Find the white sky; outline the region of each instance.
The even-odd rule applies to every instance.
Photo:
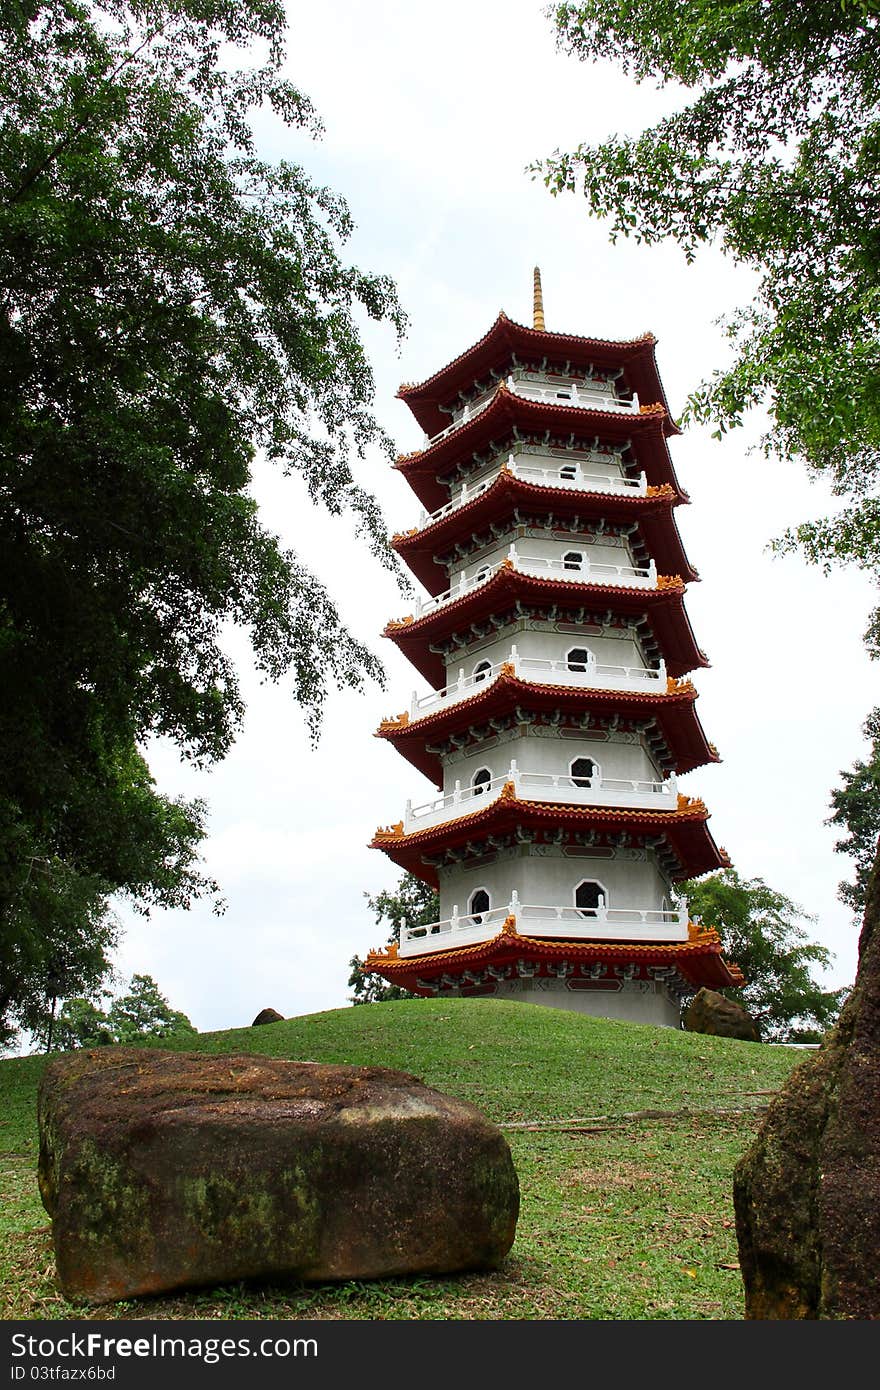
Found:
[[[611,247],[602,224],[588,222],[575,199],[554,199],[523,171],[531,160],[617,130],[635,132],[664,109],[670,95],[636,88],[611,68],[591,69],[555,52],[550,25],[536,0],[448,0],[440,7],[384,0],[323,0],[319,6],[291,5],[290,75],[313,100],[327,128],[321,144],[266,127],[263,150],[295,159],[348,199],[358,226],[348,253],[362,267],[392,274],[411,320],[400,355],[390,328],[365,327],[377,383],[377,413],[403,452],[421,445],[420,431],[394,394],[401,381],[421,381],[484,335],[500,309],[519,322],[530,322],[533,264],[541,264],[549,330],[625,339],[650,329],[658,336],[657,360],[673,413],[728,349],[716,318],[749,296],[751,280],[709,251],[690,269],[676,248]],[[230,757],[210,773],[194,774],[168,746],[150,750],[151,765],[163,791],[204,796],[212,806],[205,864],[221,882],[229,910],[217,919],[207,906],[140,919],[128,912],[118,969],[154,974],[167,997],[203,1030],[246,1025],[267,1005],[290,1017],[346,1004],[349,957],[383,941],[362,896],[395,885],[398,870],[380,853],[365,848],[376,827],[401,818],[405,799],[426,800],[433,787],[373,733],[381,717],[400,711],[423,681],[379,632],[410,606],[376,562],[350,541],[348,528],[313,514],[297,483],[261,472],[255,483],[267,523],[316,567],[354,631],[387,662],[388,690],[330,697],[320,747],[314,752],[286,689],[260,686],[248,666],[246,643],[236,636],[248,705],[245,727]],[[795,559],[771,559],[765,544],[786,526],[830,509],[829,497],[797,471],[746,453],[756,425],[719,445],[698,429],[672,441],[674,463],[693,504],[677,513],[685,545],[703,580],[690,588],[686,608],[712,669],[695,673],[701,719],[725,761],[689,774],[683,787],[709,804],[712,832],[744,876],[759,875],[818,916],[811,934],[837,954],[828,985],[850,984],[855,970],[857,933],[835,892],[850,863],[833,852],[834,831],[824,826],[830,789],[865,748],[860,725],[877,698],[877,681],[859,640],[874,594],[864,578],[842,573],[827,580]],[[363,470],[395,531],[414,523],[419,504],[399,477],[376,457]]]

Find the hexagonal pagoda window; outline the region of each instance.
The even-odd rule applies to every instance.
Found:
[[[483,914],[489,911],[491,906],[490,897],[487,891],[481,888],[475,891],[471,896],[469,903],[469,914],[476,925],[482,924],[483,918]]]
[[[575,905],[584,917],[596,917],[598,909],[605,906],[606,900],[606,890],[598,881],[585,880],[578,884],[575,890]]]
[[[570,774],[572,782],[579,787],[590,787],[593,781],[598,775],[598,767],[592,759],[580,756],[571,763]]]

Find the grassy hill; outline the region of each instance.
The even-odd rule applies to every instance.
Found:
[[[217,1288],[175,1297],[137,1300],[94,1311],[101,1318],[731,1319],[743,1316],[731,1195],[732,1167],[754,1132],[770,1097],[804,1055],[797,1050],[719,1039],[641,1025],[596,1020],[541,1006],[490,1000],[424,1000],[345,1009],[161,1044],[220,1053],[260,1053],[300,1060],[387,1066],[411,1072],[432,1085],[477,1104],[506,1131],[521,1181],[521,1211],[516,1242],[504,1268],[496,1274],[312,1286],[294,1284]],[[52,1319],[91,1316],[88,1309],[67,1303],[55,1289],[50,1229],[36,1190],[36,1093],[44,1057],[0,1060],[0,1212],[0,1316]]]

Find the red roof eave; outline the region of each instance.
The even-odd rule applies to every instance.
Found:
[[[504,714],[526,700],[534,700],[540,710],[561,706],[579,712],[590,710],[611,714],[618,712],[625,718],[654,717],[675,759],[675,772],[681,775],[707,763],[720,761],[717,750],[707,739],[695,709],[696,692],[689,681],[663,694],[653,694],[546,685],[502,673],[495,680],[468,697],[420,719],[410,720],[407,715],[383,722],[376,736],[386,739],[420,771],[438,786],[442,786],[442,766],[438,755],[428,751],[427,745],[468,728],[476,721]]]
[[[418,618],[409,618],[390,622],[383,631],[436,689],[442,688],[446,679],[443,657],[430,649],[438,638],[497,612],[501,603],[522,600],[551,604],[563,599],[578,607],[607,608],[622,614],[647,613],[670,675],[680,676],[709,662],[696,643],[683,603],[684,584],[667,580],[664,586],[654,589],[582,584],[527,575],[502,565],[491,578],[481,585]]]
[[[680,943],[631,943],[550,939],[519,935],[514,928],[506,927],[489,941],[468,946],[455,947],[416,957],[401,957],[394,952],[369,952],[365,962],[365,970],[418,993],[418,980],[431,981],[444,974],[454,976],[481,966],[514,964],[520,960],[536,964],[563,960],[588,965],[600,962],[610,965],[618,964],[672,965],[694,986],[737,987],[744,982],[738,967],[725,961],[716,931],[694,932],[693,939]]]
[[[403,475],[426,510],[434,511],[448,500],[446,489],[436,480],[451,469],[462,456],[504,441],[514,429],[543,431],[556,429],[560,435],[590,440],[596,437],[617,444],[630,442],[649,483],[656,486],[667,484],[673,487],[679,501],[686,502],[689,498],[678,482],[666,440],[665,422],[668,418],[662,406],[644,407],[639,414],[533,401],[500,387],[487,407],[441,439],[416,452],[398,457],[395,466]]]
[[[727,855],[716,845],[707,825],[708,813],[703,803],[680,796],[677,811],[652,811],[605,807],[578,807],[563,803],[549,803],[518,799],[509,783],[497,798],[483,809],[409,834],[403,833],[402,824],[377,831],[370,847],[383,850],[398,866],[436,887],[438,882],[436,867],[423,863],[423,856],[447,848],[456,848],[481,838],[520,826],[538,830],[589,827],[609,833],[639,833],[665,836],[683,867],[677,878],[686,879],[729,866]]]
[[[428,435],[437,434],[450,421],[440,409],[493,371],[504,367],[513,353],[525,358],[548,357],[548,363],[563,364],[565,360],[585,367],[590,364],[610,369],[623,368],[626,381],[644,403],[661,403],[667,414],[667,434],[680,432],[672,419],[656,363],[654,336],[649,333],[633,340],[611,341],[540,330],[516,323],[501,312],[485,335],[472,346],[420,384],[402,384],[397,394],[408,406],[421,427]]]
[[[502,469],[489,488],[433,523],[393,536],[392,545],[413,573],[432,595],[442,592],[448,582],[445,568],[435,562],[434,555],[455,541],[464,526],[477,527],[502,518],[507,510],[526,505],[547,506],[558,517],[580,513],[603,518],[608,521],[637,521],[644,529],[649,550],[661,572],[676,573],[687,583],[698,581],[699,577],[687,558],[673,511],[681,500],[667,484],[647,495],[554,488],[529,482]]]

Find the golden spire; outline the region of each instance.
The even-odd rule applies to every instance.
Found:
[[[534,270],[534,310],[533,325],[536,330],[545,331],[545,326],[541,277],[540,269],[536,266]]]

